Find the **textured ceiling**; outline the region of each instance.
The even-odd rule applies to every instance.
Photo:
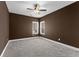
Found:
[[[9,12],[23,15],[34,17],[39,18],[51,13],[57,10],[62,8],[75,2],[76,1],[6,1],[7,6],[9,10]],[[35,7],[33,5],[37,3],[38,3],[40,4],[40,8],[44,8],[48,10],[47,11],[43,11],[39,13],[41,14],[37,14],[33,12],[35,11],[31,10],[27,10],[28,7],[31,8]]]

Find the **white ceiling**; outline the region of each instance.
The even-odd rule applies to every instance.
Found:
[[[62,8],[75,2],[76,1],[6,1],[7,6],[9,10],[9,12],[23,15],[34,17],[39,18],[51,13],[57,10]],[[33,5],[37,3],[41,4],[40,5],[40,8],[44,8],[48,10],[47,11],[43,11],[39,13],[41,14],[35,14],[34,11],[30,10],[27,10],[28,6],[29,8],[33,8]]]

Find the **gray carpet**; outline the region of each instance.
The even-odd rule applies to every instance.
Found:
[[[23,41],[22,39],[10,41],[3,55],[3,57],[74,57],[79,56],[79,50],[76,50],[65,46],[60,44],[58,44],[54,41],[41,37],[33,37],[29,38],[23,38]]]

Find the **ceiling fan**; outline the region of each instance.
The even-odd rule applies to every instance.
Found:
[[[48,11],[45,9],[40,9],[40,5],[38,4],[34,4],[34,8],[33,9],[31,8],[27,8],[27,10],[33,10],[34,12],[39,14],[41,10],[42,11]]]

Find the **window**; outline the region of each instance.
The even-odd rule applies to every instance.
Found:
[[[37,35],[39,32],[39,23],[37,21],[33,21],[32,24],[32,33],[33,35]]]
[[[45,35],[45,21],[41,21],[40,24],[40,28],[39,26],[39,22],[35,21],[33,21],[32,24],[32,34],[34,35],[38,35],[39,34],[39,30],[40,30],[40,34],[43,35]]]
[[[45,21],[41,21],[40,24],[40,33],[41,35],[45,35]]]

